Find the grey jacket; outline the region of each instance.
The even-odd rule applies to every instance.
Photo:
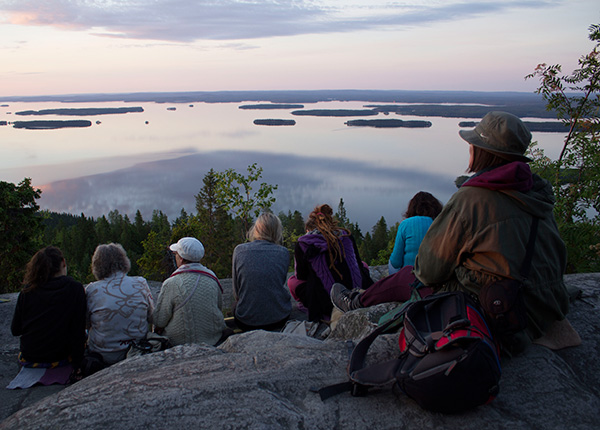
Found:
[[[288,250],[284,247],[264,240],[255,240],[255,241],[238,245],[234,251],[232,261],[232,275],[233,293],[236,300],[235,316],[242,322],[248,325],[257,326],[272,324],[281,321],[289,316],[292,308],[289,290],[285,285],[290,257]]]

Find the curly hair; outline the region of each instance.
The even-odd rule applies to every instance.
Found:
[[[333,264],[337,261],[343,261],[345,257],[345,253],[343,247],[341,246],[339,236],[344,235],[351,235],[347,229],[339,227],[336,220],[333,216],[333,210],[328,204],[324,204],[314,208],[314,209],[309,215],[305,225],[307,231],[311,231],[316,230],[326,239],[330,263],[329,268],[338,271]]]
[[[45,284],[50,279],[60,272],[62,264],[65,259],[60,249],[53,246],[49,246],[37,251],[26,266],[24,278],[22,284],[24,285],[23,292],[31,291]]]
[[[405,218],[409,218],[415,216],[426,216],[435,219],[441,211],[443,207],[440,201],[428,192],[421,191],[416,194],[413,197],[409,202],[407,210],[404,215]]]
[[[93,255],[91,265],[92,272],[98,281],[106,278],[117,272],[128,273],[131,267],[131,264],[124,248],[118,243],[101,244],[97,246]]]
[[[248,233],[248,238],[250,241],[259,240],[264,240],[278,244],[283,244],[283,227],[280,219],[275,215],[269,212],[264,212],[257,218]]]

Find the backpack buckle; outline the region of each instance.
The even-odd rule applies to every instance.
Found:
[[[368,391],[368,387],[364,385],[363,385],[353,382],[352,384],[351,391],[351,395],[355,397],[364,397],[367,395]]]

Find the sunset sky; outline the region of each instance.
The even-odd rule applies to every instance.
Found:
[[[597,0],[480,1],[474,2],[451,0],[426,1],[334,0],[133,0],[0,0],[0,96],[159,91],[275,90],[310,89],[407,89],[421,90],[532,91],[537,85],[537,81],[523,79],[540,62],[561,63],[568,72],[576,65],[577,58],[591,49],[592,44],[587,38],[589,25],[600,22],[600,6]]]

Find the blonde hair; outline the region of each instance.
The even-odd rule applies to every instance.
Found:
[[[131,267],[130,261],[123,246],[117,243],[110,243],[97,246],[93,255],[91,265],[92,272],[98,281],[106,278],[117,272],[128,273]]]
[[[283,227],[279,218],[275,215],[268,212],[264,212],[257,218],[248,233],[248,238],[250,241],[259,240],[264,240],[281,245],[283,241]]]

